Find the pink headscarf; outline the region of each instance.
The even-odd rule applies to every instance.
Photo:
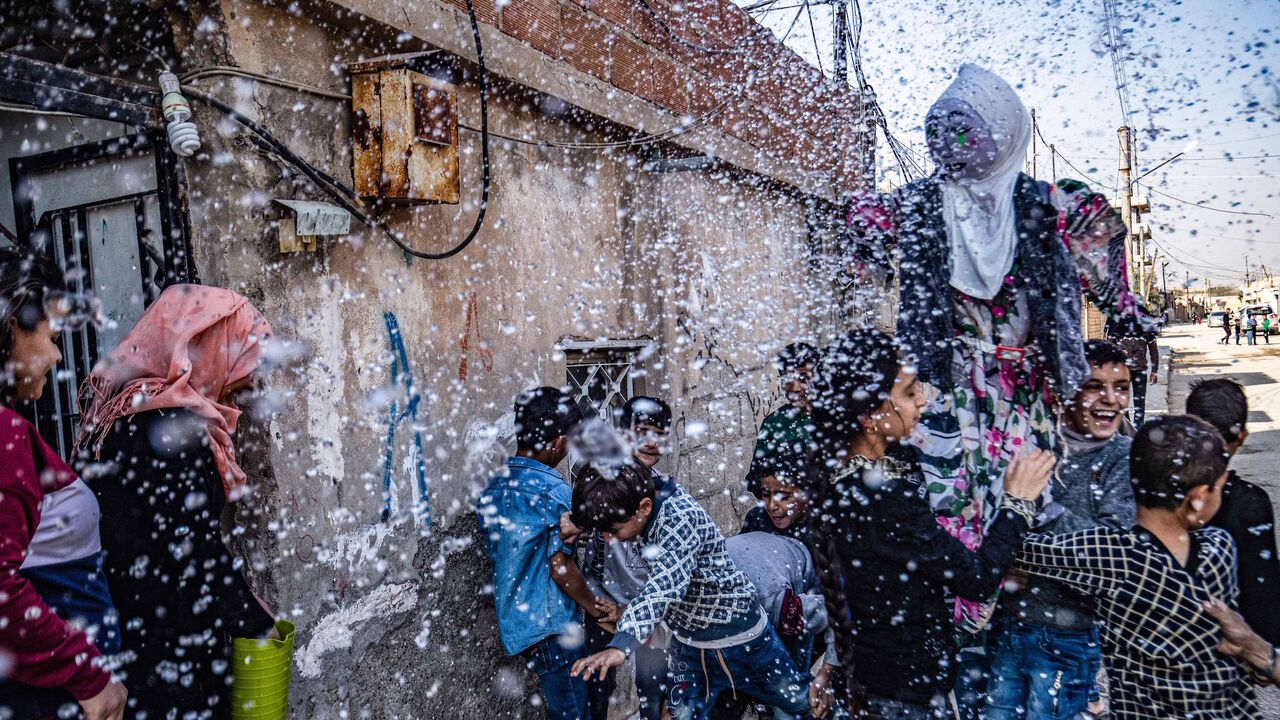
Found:
[[[220,400],[225,389],[250,377],[262,362],[262,344],[273,335],[267,320],[242,296],[224,288],[184,284],[167,287],[115,349],[97,363],[81,393],[92,392],[92,405],[84,414],[75,450],[88,446],[97,452],[105,435],[117,419],[141,412],[169,408],[185,408],[206,421],[211,450],[228,499],[234,501],[241,495],[247,476],[236,463],[232,435],[241,412],[232,402]]]

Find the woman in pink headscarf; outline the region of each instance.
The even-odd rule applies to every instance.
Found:
[[[118,346],[95,367],[83,392],[92,398],[77,443],[85,463],[82,472],[99,498],[105,573],[118,611],[124,650],[137,654],[126,680],[134,713],[146,711],[148,717],[229,717],[229,637],[268,635],[274,620],[257,600],[222,539],[220,519],[225,504],[245,496],[246,475],[237,462],[233,438],[240,412],[234,400],[237,392],[251,386],[263,360],[263,346],[272,336],[271,327],[246,298],[226,289],[177,284],[165,290]]]

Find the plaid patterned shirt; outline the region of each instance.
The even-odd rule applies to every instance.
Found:
[[[648,639],[658,623],[664,621],[677,633],[685,635],[728,623],[750,611],[755,601],[754,587],[743,573],[736,569],[726,550],[725,539],[707,512],[679,486],[669,480],[659,490],[657,507],[643,539],[649,545],[644,552],[650,560],[651,571],[644,589],[627,607],[617,625],[618,635],[625,633],[641,641]]]
[[[1061,535],[1030,535],[1026,539],[1016,567],[1035,575],[1056,579],[1097,597],[1109,672],[1112,678],[1112,709],[1118,720],[1234,720],[1260,717],[1254,696],[1238,662],[1216,652],[1220,630],[1217,622],[1201,610],[1201,603],[1215,596],[1234,606],[1238,595],[1235,546],[1228,533],[1214,527],[1191,532],[1192,548],[1185,568],[1150,534],[1140,528],[1123,531],[1100,527]]]

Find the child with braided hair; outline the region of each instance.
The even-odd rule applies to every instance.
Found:
[[[833,686],[846,707],[865,717],[903,719],[951,717],[956,663],[952,619],[945,602],[949,596],[984,597],[994,593],[1032,523],[1037,502],[1048,481],[1054,462],[1052,454],[1038,449],[1015,457],[1007,474],[1001,508],[979,550],[971,550],[935,521],[917,465],[896,456],[911,457],[898,447],[911,436],[925,403],[913,366],[906,361],[895,341],[875,329],[853,330],[823,350],[814,373],[812,449],[807,478],[814,504],[809,547],[821,582],[843,675]]]

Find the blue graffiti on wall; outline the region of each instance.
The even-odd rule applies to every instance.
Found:
[[[425,458],[418,416],[418,412],[421,396],[415,386],[397,318],[392,311],[384,311],[384,317],[392,353],[391,376],[392,385],[398,388],[404,386],[406,400],[404,410],[399,412],[398,399],[391,402],[383,472],[384,500],[381,521],[386,522],[390,518],[392,509],[392,466],[394,461],[396,428],[402,420],[408,418],[412,432],[414,468],[417,486],[417,500],[413,508],[415,521],[429,525],[431,521],[426,481]]]

